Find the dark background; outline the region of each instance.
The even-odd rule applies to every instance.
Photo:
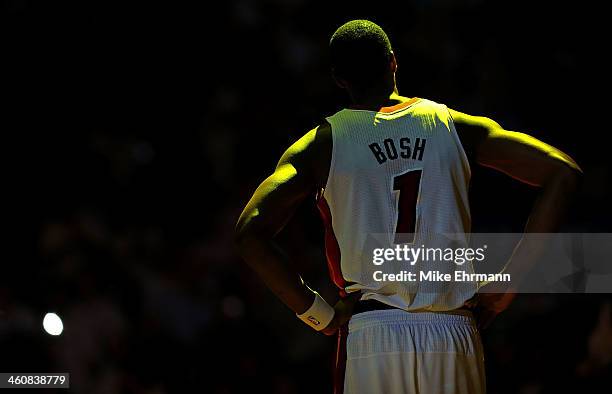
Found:
[[[339,25],[353,18],[368,18],[380,24],[391,38],[399,62],[398,83],[401,95],[429,98],[464,112],[492,117],[508,129],[528,132],[574,156],[585,172],[583,186],[564,230],[578,232],[610,232],[609,106],[607,97],[609,41],[605,8],[597,2],[466,1],[336,2],[294,0],[173,3],[3,1],[1,17],[2,41],[5,172],[6,245],[0,278],[0,372],[70,371],[73,393],[231,393],[251,390],[274,393],[330,392],[334,339],[313,333],[263,287],[235,254],[232,243],[233,224],[254,188],[271,171],[286,146],[347,103],[330,78],[326,48],[329,37]],[[489,393],[609,392],[612,360],[612,327],[609,297],[601,295],[524,295],[484,333]],[[489,170],[474,169],[471,197],[475,232],[520,232],[536,192]],[[322,251],[322,230],[311,200],[303,206],[280,239],[311,284],[330,292]],[[65,330],[60,337],[50,337],[41,328],[42,316],[53,310],[63,319]]]

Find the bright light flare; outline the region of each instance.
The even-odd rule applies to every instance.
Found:
[[[43,320],[43,327],[46,332],[51,335],[56,336],[61,334],[63,330],[63,323],[61,319],[57,314],[53,313],[47,313]]]

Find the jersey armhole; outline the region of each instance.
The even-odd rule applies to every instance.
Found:
[[[449,118],[449,127],[452,136],[460,152],[462,158],[466,166],[467,170],[468,177],[471,178],[471,164],[457,131],[455,125],[452,115],[448,109],[448,107],[444,106],[445,109],[448,114]]]

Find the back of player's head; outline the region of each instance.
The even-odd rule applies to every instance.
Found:
[[[332,65],[335,75],[355,85],[366,86],[377,82],[390,70],[389,66],[392,56],[392,48],[388,37],[381,27],[369,20],[352,20],[339,27],[332,36],[330,42],[330,48]]]

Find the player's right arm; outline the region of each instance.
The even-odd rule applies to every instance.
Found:
[[[326,123],[310,131],[294,144],[284,153],[274,171],[257,188],[242,213],[237,223],[235,236],[238,250],[243,258],[275,295],[297,314],[302,315],[312,308],[316,293],[307,287],[298,272],[294,270],[286,255],[275,241],[276,236],[291,218],[295,210],[306,197],[312,196],[326,183],[331,157],[331,127]],[[333,318],[325,327],[321,326],[323,334],[331,335],[350,318],[352,308],[357,299],[358,293],[354,296],[337,302],[333,308]]]
[[[537,261],[543,249],[542,236],[531,238],[528,234],[537,233],[552,233],[557,232],[578,187],[582,172],[580,168],[572,158],[558,149],[524,133],[506,130],[490,118],[469,115],[453,110],[449,110],[464,148],[473,161],[506,174],[519,181],[539,188],[539,194],[533,206],[524,229],[525,234],[515,249],[512,256],[502,271],[511,275],[512,281],[509,288],[496,284],[489,285],[484,293],[481,292],[479,299],[480,307],[485,309],[485,313],[479,324],[486,326],[495,315],[507,308],[514,297],[514,293],[523,278]]]

